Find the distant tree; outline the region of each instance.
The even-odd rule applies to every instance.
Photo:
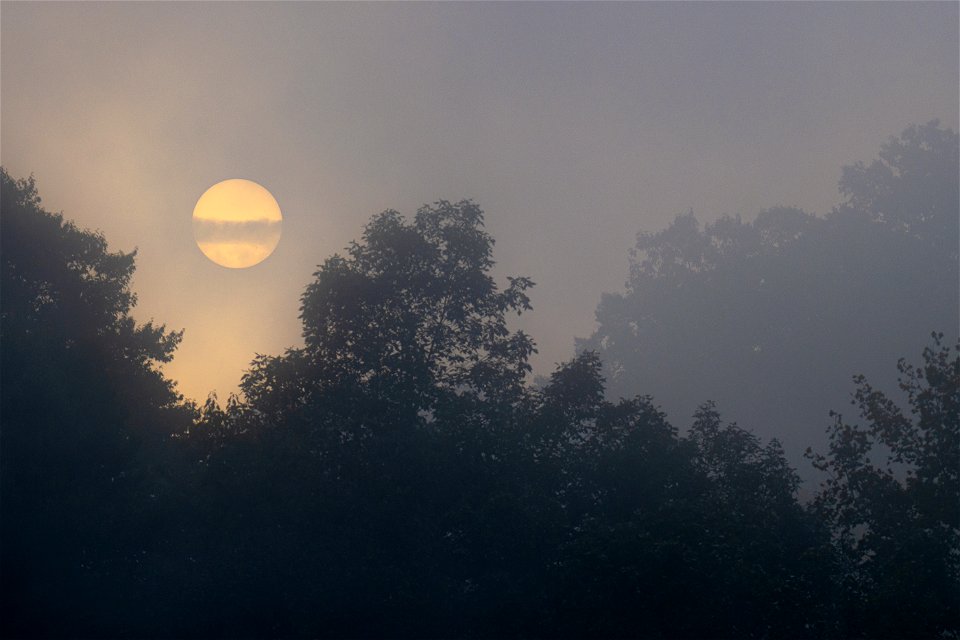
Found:
[[[840,577],[846,590],[842,609],[846,635],[869,637],[955,637],[960,631],[960,342],[952,350],[942,344],[943,334],[934,334],[934,344],[923,351],[923,364],[918,368],[899,360],[900,388],[906,395],[909,411],[869,384],[864,376],[856,376],[854,400],[864,424],[849,423],[839,413],[829,431],[830,444],[827,456],[807,451],[815,466],[828,474],[813,506],[831,527],[844,564]]]
[[[84,231],[43,209],[33,179],[14,179],[0,167],[0,255],[0,306],[2,447],[0,453],[2,527],[0,533],[3,579],[3,634],[112,633],[132,621],[105,604],[105,596],[129,597],[114,585],[129,579],[155,542],[160,526],[157,504],[164,492],[162,460],[157,451],[164,438],[189,422],[190,408],[182,405],[172,383],[163,376],[157,365],[170,360],[182,334],[149,323],[139,326],[129,314],[136,298],[128,287],[134,268],[134,253],[110,253],[103,235]]]
[[[840,186],[841,194],[846,198],[842,209],[865,214],[872,220],[922,240],[937,252],[957,259],[960,218],[957,206],[960,190],[960,147],[957,133],[940,127],[937,120],[921,126],[911,125],[898,137],[894,137],[881,147],[879,158],[868,165],[861,162],[844,168]]]
[[[889,375],[883,362],[904,353],[936,327],[955,327],[960,297],[958,286],[958,135],[934,122],[907,130],[881,147],[880,160],[845,168],[840,185],[843,203],[824,218],[783,206],[763,211],[751,223],[729,215],[702,227],[691,213],[678,217],[667,229],[638,236],[624,293],[604,294],[597,309],[598,328],[590,338],[578,341],[578,350],[594,350],[601,356],[613,395],[631,395],[637,388],[654,395],[675,421],[687,419],[702,399],[713,399],[726,415],[764,436],[781,438],[794,466],[800,463],[799,452],[822,437],[812,429],[842,397],[844,371],[860,370],[879,380]]]

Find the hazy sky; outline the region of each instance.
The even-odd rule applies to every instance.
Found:
[[[298,298],[318,264],[359,236],[370,215],[391,207],[411,216],[425,202],[473,198],[486,211],[488,228],[497,241],[498,276],[527,275],[534,279],[533,310],[520,324],[539,342],[535,371],[542,374],[573,354],[573,337],[590,334],[600,293],[621,288],[636,232],[662,228],[677,214],[692,209],[704,221],[726,212],[752,217],[762,208],[784,203],[823,214],[839,200],[836,186],[842,164],[872,159],[886,137],[933,118],[958,129],[958,3],[651,3],[583,4],[288,3],[2,3],[0,10],[0,110],[2,163],[15,178],[34,173],[46,207],[105,234],[113,249],[139,249],[134,289],[140,295],[136,316],[187,330],[169,373],[187,396],[202,400],[210,390],[230,393],[255,352],[275,354],[299,342]],[[228,270],[206,259],[194,242],[190,214],[205,189],[226,178],[252,179],[272,191],[284,214],[283,238],[273,256],[249,270]]]

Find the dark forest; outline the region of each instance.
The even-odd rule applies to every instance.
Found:
[[[878,159],[845,167],[839,180],[842,203],[824,217],[785,207],[763,211],[751,222],[727,216],[703,226],[688,213],[663,230],[639,233],[625,292],[598,294],[597,330],[545,380],[530,376],[535,337],[512,328],[512,319],[530,309],[535,283],[523,276],[495,282],[493,240],[477,202],[437,201],[408,218],[393,210],[372,216],[359,240],[317,266],[301,297],[302,345],[251,361],[238,394],[196,405],[182,397],[160,367],[174,357],[182,332],[133,320],[135,253],[113,252],[104,237],[43,208],[35,180],[2,173],[2,306],[0,557],[3,637],[245,637],[960,638],[960,348],[958,333],[958,135],[934,122],[910,128],[882,145]],[[691,408],[682,424],[669,421],[660,403]],[[876,362],[877,344],[894,345],[902,358]],[[844,402],[822,412],[822,399],[838,394]]]

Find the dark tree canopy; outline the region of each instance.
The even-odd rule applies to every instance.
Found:
[[[312,387],[291,391],[295,395],[330,395],[331,391],[363,388],[364,394],[405,403],[404,411],[432,411],[445,393],[501,394],[515,392],[530,368],[527,361],[534,344],[523,332],[511,333],[506,326],[506,314],[530,309],[525,290],[533,284],[526,278],[511,278],[505,291],[499,291],[491,276],[493,239],[482,230],[482,211],[468,200],[455,204],[443,201],[422,208],[410,224],[397,211],[385,211],[367,225],[361,242],[350,245],[346,257],[334,256],[324,263],[302,297],[301,314],[305,347],[284,359],[260,358],[245,379],[243,390],[252,403],[268,402],[271,394],[285,389],[284,366],[306,368],[286,377],[298,376]]]
[[[116,593],[109,581],[129,576],[134,555],[152,547],[151,503],[159,493],[155,483],[163,438],[189,424],[190,409],[181,405],[171,382],[163,377],[156,365],[169,360],[182,335],[151,324],[138,325],[129,313],[136,300],[128,285],[134,269],[134,254],[111,253],[102,235],[80,230],[61,216],[43,211],[33,180],[14,180],[0,167],[2,210],[0,221],[0,304],[2,447],[0,451],[3,521],[0,533],[5,611],[18,611],[7,618],[14,634],[31,633],[63,633],[56,618],[89,607],[92,616],[105,605],[96,598]],[[29,594],[42,593],[59,607],[35,619]],[[67,592],[71,580],[101,594]],[[124,509],[136,503],[136,516]]]
[[[43,334],[43,346],[50,349],[97,348],[102,358],[130,364],[130,372],[155,370],[152,363],[169,362],[183,332],[168,332],[150,323],[138,326],[129,314],[137,298],[128,288],[134,269],[135,253],[110,253],[103,235],[78,229],[59,214],[51,214],[43,210],[33,179],[15,180],[1,169],[4,236],[2,248],[3,282],[3,330],[15,347],[25,338]],[[176,401],[169,381],[162,384],[171,389],[165,403]]]
[[[830,431],[829,454],[807,453],[817,467],[829,474],[813,505],[835,533],[837,545],[844,561],[842,579],[856,586],[844,604],[850,611],[851,626],[875,637],[948,637],[960,627],[960,342],[952,350],[942,344],[943,334],[934,334],[934,345],[923,350],[923,366],[916,367],[899,360],[900,390],[906,394],[908,411],[859,375],[853,401],[864,424],[849,422],[839,413]]]

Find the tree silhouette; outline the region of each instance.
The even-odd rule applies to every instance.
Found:
[[[934,334],[934,344],[923,351],[923,366],[915,367],[899,360],[900,388],[906,393],[909,413],[860,375],[855,377],[856,391],[853,401],[866,424],[849,423],[839,413],[830,431],[829,454],[806,453],[818,468],[829,473],[813,505],[835,533],[837,547],[844,562],[840,577],[849,586],[844,604],[848,634],[870,637],[948,637],[960,630],[960,449],[960,343],[953,350],[942,344],[943,334]]]
[[[485,477],[474,456],[494,452],[474,449],[493,445],[525,400],[524,381],[533,344],[525,334],[507,330],[505,314],[530,308],[524,291],[532,284],[526,278],[513,278],[502,292],[489,275],[493,240],[482,229],[482,211],[467,201],[423,207],[411,223],[392,210],[371,219],[360,242],[324,262],[303,295],[301,309],[305,346],[277,357],[259,356],[242,382],[246,402],[222,413],[209,405],[189,439],[204,442],[210,457],[208,477],[216,480],[204,511],[211,527],[232,521],[241,505],[249,517],[289,536],[289,547],[273,549],[262,571],[236,577],[244,598],[260,599],[263,583],[280,565],[292,609],[291,619],[316,633],[316,619],[324,620],[325,633],[393,634],[411,625],[423,632],[426,617],[409,613],[433,608],[451,588],[454,555],[461,552],[439,524],[457,517],[450,512],[490,485],[469,486]],[[210,560],[230,572],[235,555],[259,554],[269,541],[243,524],[224,558]],[[301,549],[319,544],[340,559],[325,567],[326,576],[307,582],[299,571],[306,564]],[[224,424],[234,424],[242,435],[221,445],[207,434],[223,433]],[[264,633],[278,632],[254,613],[245,625],[263,625]],[[331,602],[330,608],[318,613],[310,599]],[[430,614],[437,624],[445,621],[442,610]],[[428,579],[422,567],[435,567]]]
[[[110,253],[102,235],[80,230],[57,214],[44,212],[33,179],[14,180],[0,167],[2,267],[0,318],[3,435],[2,458],[2,563],[4,578],[4,630],[11,633],[63,633],[58,616],[71,618],[80,610],[91,623],[84,633],[96,633],[106,618],[117,615],[102,603],[103,592],[123,597],[111,583],[135,574],[145,552],[152,550],[160,527],[158,505],[162,492],[162,458],[158,451],[164,437],[184,427],[190,408],[182,406],[171,382],[163,377],[156,365],[169,360],[182,335],[151,324],[139,325],[128,315],[136,300],[128,285],[134,269],[134,254]]]
[[[446,201],[420,210],[410,225],[396,211],[387,211],[374,218],[365,230],[362,242],[351,244],[347,257],[334,256],[325,262],[303,295],[301,311],[306,345],[302,354],[293,354],[281,363],[266,357],[258,360],[244,382],[244,391],[255,405],[283,387],[272,374],[283,364],[308,367],[300,377],[345,388],[363,388],[366,398],[402,398],[410,405],[391,409],[403,412],[434,411],[444,392],[507,393],[518,386],[529,369],[527,358],[534,347],[523,333],[511,334],[506,327],[505,313],[530,308],[524,291],[532,284],[527,278],[511,278],[509,287],[500,293],[489,274],[493,241],[482,229],[482,211],[468,201],[452,204]]]

